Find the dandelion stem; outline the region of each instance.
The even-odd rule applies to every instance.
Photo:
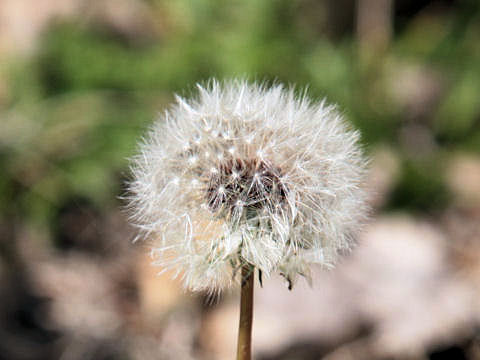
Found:
[[[237,349],[237,360],[251,360],[251,335],[252,331],[253,309],[254,276],[254,269],[248,265],[244,265],[242,268],[241,298],[240,311],[239,327]]]

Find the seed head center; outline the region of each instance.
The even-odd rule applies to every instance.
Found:
[[[243,207],[256,210],[267,207],[274,209],[285,202],[287,189],[281,181],[281,169],[275,167],[258,158],[249,159],[233,158],[224,158],[216,167],[217,172],[210,172],[209,177],[209,182],[206,193],[206,198],[209,210],[215,213],[231,214],[235,208],[242,204]]]

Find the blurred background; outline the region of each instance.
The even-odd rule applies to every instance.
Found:
[[[140,243],[132,244],[133,233],[121,211],[129,158],[135,153],[135,143],[176,92],[188,95],[196,82],[215,76],[220,79],[238,76],[308,86],[310,96],[334,101],[360,131],[372,162],[370,179],[372,220],[359,239],[359,246],[331,272],[316,271],[313,288],[302,282],[290,293],[281,279],[272,277],[255,293],[254,349],[256,359],[480,359],[480,3],[475,0],[98,0],[0,0],[0,360],[51,359],[128,359],[232,359],[235,353],[238,293],[227,293],[211,304],[204,295],[185,293],[178,282],[149,265],[148,250]]]

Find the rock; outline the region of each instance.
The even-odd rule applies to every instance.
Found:
[[[456,154],[449,162],[446,172],[446,178],[447,184],[455,196],[456,201],[461,204],[470,206],[475,205],[480,206],[480,156],[473,154],[465,154]]]
[[[367,181],[368,192],[370,195],[370,203],[373,208],[377,209],[384,205],[397,181],[400,174],[400,161],[397,154],[391,149],[387,147],[377,147],[372,152],[370,157],[371,161],[370,169]]]

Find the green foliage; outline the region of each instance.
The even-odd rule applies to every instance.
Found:
[[[203,55],[201,47],[189,44],[183,48],[179,47],[175,43],[158,45],[145,48],[128,47],[121,39],[88,29],[64,24],[54,28],[45,38],[45,45],[39,59],[38,68],[44,86],[48,94],[52,95],[68,91],[96,89],[115,89],[121,91],[164,89],[181,89],[191,78],[199,78],[211,64]]]
[[[399,182],[391,197],[388,208],[393,209],[403,209],[411,211],[422,211],[431,212],[441,209],[448,203],[450,196],[447,189],[444,184],[443,175],[439,164],[435,161],[420,161],[406,160],[403,165]]]
[[[361,131],[366,143],[386,142],[397,148],[399,154],[405,153],[397,141],[403,122],[412,120],[407,105],[391,94],[391,85],[401,80],[402,63],[407,63],[418,68],[429,68],[439,75],[441,91],[434,109],[418,120],[425,124],[440,147],[480,150],[480,53],[478,9],[469,2],[458,5],[458,11],[420,15],[406,23],[402,31],[396,34],[386,52],[378,55],[370,65],[362,62],[354,35],[344,37],[334,42],[319,31],[327,25],[302,21],[308,17],[309,1],[270,0],[266,1],[247,0],[226,2],[213,0],[177,1],[151,0],[147,2],[164,27],[156,38],[139,41],[119,34],[106,26],[86,26],[76,23],[58,23],[45,33],[37,54],[30,60],[8,65],[1,73],[8,73],[8,97],[0,105],[0,165],[3,171],[0,181],[1,214],[13,213],[41,221],[49,221],[62,204],[75,197],[86,198],[100,208],[119,205],[116,201],[127,173],[127,158],[134,153],[135,143],[159,110],[170,100],[172,92],[191,89],[194,83],[211,77],[228,78],[239,76],[268,81],[277,80],[309,87],[309,93],[318,98],[326,96],[329,101],[338,103],[340,108]],[[436,165],[405,160],[401,179],[391,201],[391,207],[424,210],[445,206],[448,200],[443,189],[442,170]],[[320,19],[327,19],[325,7],[320,3],[314,5]]]

